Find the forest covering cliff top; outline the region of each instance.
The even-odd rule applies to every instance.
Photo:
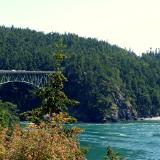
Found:
[[[63,65],[65,74],[69,80],[66,86],[66,91],[72,99],[73,97],[81,102],[77,109],[70,111],[78,118],[83,121],[99,122],[106,121],[134,119],[137,117],[146,116],[154,116],[160,114],[160,53],[158,49],[138,56],[133,52],[108,43],[106,42],[91,38],[84,38],[74,34],[67,34],[51,33],[45,34],[42,32],[38,32],[28,29],[15,28],[13,27],[9,28],[2,26],[0,28],[0,69],[31,70],[53,70],[53,55],[55,51],[55,43],[62,40],[66,47],[64,51],[66,55],[66,59]]]

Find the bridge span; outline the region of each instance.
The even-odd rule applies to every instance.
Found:
[[[2,84],[10,82],[22,82],[31,84],[37,87],[41,87],[45,85],[47,83],[48,79],[48,75],[54,72],[52,71],[34,71],[18,70],[0,70],[0,84]]]

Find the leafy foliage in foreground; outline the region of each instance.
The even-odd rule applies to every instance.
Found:
[[[68,134],[65,133],[63,123],[67,122],[66,116],[61,113],[62,114],[57,114],[53,116],[53,118],[52,123],[41,123],[40,125],[30,124],[27,128],[23,129],[19,126],[15,127],[12,133],[9,137],[5,135],[7,135],[7,129],[1,129],[0,132],[0,159],[3,160],[58,160],[85,160],[84,155],[80,148],[77,138],[77,136],[81,131],[80,129],[75,127],[71,128]]]

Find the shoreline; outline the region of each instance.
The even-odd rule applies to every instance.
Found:
[[[158,117],[154,117],[142,118],[138,118],[138,120],[147,121],[160,121],[160,116],[156,116]]]

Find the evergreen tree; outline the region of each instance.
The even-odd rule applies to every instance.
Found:
[[[28,120],[34,121],[35,123],[39,123],[45,114],[46,115],[50,116],[48,118],[50,119],[53,115],[54,114],[58,114],[62,112],[67,112],[68,108],[68,107],[77,105],[79,102],[75,100],[69,99],[67,95],[64,92],[64,84],[67,80],[67,79],[64,75],[61,67],[61,63],[63,62],[65,56],[64,55],[63,50],[59,47],[61,46],[57,46],[57,50],[54,56],[55,61],[54,65],[54,69],[55,69],[49,76],[49,80],[47,84],[43,87],[38,90],[37,95],[41,98],[42,102],[40,107],[31,111],[23,113],[22,115],[28,118]],[[72,120],[75,121],[74,117]]]
[[[47,113],[51,116],[54,113],[58,113],[67,111],[68,107],[69,106],[73,106],[77,104],[78,104],[78,102],[74,100],[69,99],[65,93],[64,92],[64,84],[67,80],[67,79],[64,75],[61,67],[61,63],[62,63],[65,57],[63,52],[62,47],[62,46],[58,46],[57,50],[54,56],[54,72],[49,75],[49,81],[46,86],[41,88],[38,92],[38,97],[39,95],[42,100],[42,104],[41,108],[42,108],[44,114],[48,114]],[[61,47],[62,48],[58,48],[59,47]]]

